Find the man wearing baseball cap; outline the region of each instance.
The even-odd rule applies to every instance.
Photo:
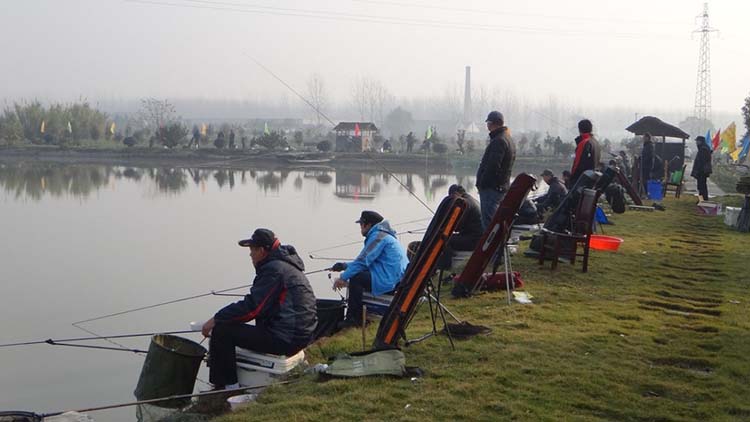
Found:
[[[408,264],[408,260],[405,250],[396,237],[396,233],[378,212],[365,210],[355,223],[360,224],[360,232],[365,238],[364,247],[354,261],[347,263],[337,263],[332,267],[332,271],[344,271],[334,281],[334,289],[348,288],[347,312],[343,327],[360,326],[362,322],[362,297],[364,291],[372,292],[376,296],[393,291],[401,279]]]
[[[309,282],[304,273],[304,264],[292,245],[282,245],[271,230],[261,228],[254,231],[250,238],[238,241],[240,247],[249,247],[249,254],[257,272],[248,295],[242,300],[226,306],[217,312],[202,328],[203,335],[210,338],[209,366],[210,370],[209,379],[215,389],[238,388],[236,371],[235,347],[270,354],[292,356],[308,345],[313,339],[313,333],[317,325],[316,300]],[[255,325],[245,324],[255,319]]]
[[[504,124],[504,116],[498,111],[493,111],[488,114],[486,121],[490,139],[485,150],[478,169],[476,179],[476,186],[479,192],[482,222],[483,229],[487,227],[491,221],[500,203],[504,197],[510,185],[511,174],[516,154],[516,149],[509,130]]]

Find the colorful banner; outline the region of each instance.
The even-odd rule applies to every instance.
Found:
[[[711,145],[711,149],[714,151],[717,149],[720,143],[721,129],[718,129],[712,141]]]
[[[269,130],[267,122],[265,122],[264,125],[264,135],[270,135],[270,130]]]
[[[721,136],[721,143],[722,147],[721,151],[730,154],[734,152],[736,148],[736,127],[733,121],[724,131]]]
[[[750,133],[747,133],[741,141],[741,147],[736,149],[735,151],[730,154],[734,161],[739,161],[747,156],[750,149]]]

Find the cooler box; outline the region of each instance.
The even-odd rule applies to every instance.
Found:
[[[236,348],[236,356],[238,380],[239,384],[244,387],[257,387],[271,384],[282,377],[298,365],[304,361],[305,354],[303,349],[292,357],[258,353],[246,349]]]
[[[721,204],[713,202],[706,201],[702,201],[697,204],[697,208],[699,213],[705,215],[710,215],[714,216],[719,214],[721,209]]]

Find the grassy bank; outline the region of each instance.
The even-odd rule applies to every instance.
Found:
[[[295,384],[271,388],[244,412],[223,416],[219,422],[258,420],[627,420],[639,421],[704,420],[750,420],[750,387],[747,382],[750,371],[750,294],[748,290],[749,237],[724,227],[720,217],[704,217],[694,214],[694,197],[665,200],[666,212],[631,212],[612,218],[617,225],[606,227],[607,233],[626,239],[618,253],[594,252],[587,275],[580,272],[580,266],[562,265],[557,272],[538,267],[536,261],[516,256],[513,269],[521,271],[535,304],[507,306],[502,292],[461,300],[446,299],[447,306],[462,319],[491,327],[492,334],[458,342],[454,352],[444,336],[404,348],[408,365],[421,367],[426,374],[418,380],[381,378],[318,381],[310,374]],[[323,362],[328,355],[361,349],[360,332],[350,331],[307,348],[310,363]],[[414,337],[428,330],[428,313],[424,307],[408,331]],[[368,343],[374,336],[376,326],[368,328]]]

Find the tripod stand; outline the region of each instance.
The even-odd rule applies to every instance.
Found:
[[[436,290],[431,276],[428,280],[425,289],[425,293],[420,301],[418,307],[426,297],[429,307],[432,326],[432,331],[412,340],[406,339],[405,333],[402,333],[407,345],[417,343],[438,334],[437,325],[437,314],[439,313],[445,331],[453,350],[455,350],[455,346],[446,318],[446,313],[452,317],[457,323],[461,324],[463,322],[451,312],[440,300],[441,286],[441,281],[443,277],[443,269],[438,272],[438,286]]]

